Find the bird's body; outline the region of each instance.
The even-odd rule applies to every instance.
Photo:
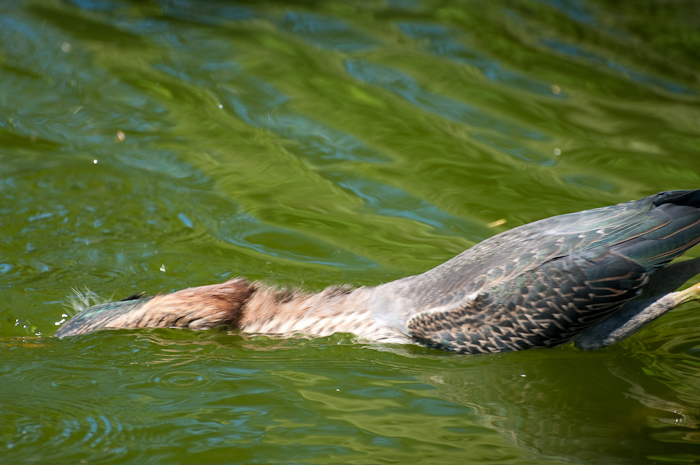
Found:
[[[201,330],[225,324],[250,333],[330,335],[335,332],[351,332],[365,339],[387,342],[417,342],[444,350],[465,353],[497,352],[558,345],[579,337],[584,348],[594,348],[611,344],[684,301],[700,298],[700,291],[671,293],[700,270],[700,258],[668,267],[669,263],[700,241],[700,191],[677,191],[662,193],[633,202],[549,218],[510,230],[488,239],[434,269],[373,288],[331,288],[314,295],[274,290],[239,278],[221,284],[192,288],[156,297],[108,303],[87,308],[62,327],[55,335],[66,336],[105,328],[184,327]]]

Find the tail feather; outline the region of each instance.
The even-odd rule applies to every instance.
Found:
[[[648,219],[639,225],[636,231],[630,234],[631,239],[624,241],[613,246],[612,250],[633,260],[651,271],[665,266],[675,259],[700,242],[700,191],[677,191],[658,194],[653,203],[654,207],[648,212]]]
[[[671,204],[679,206],[687,206],[696,208],[700,208],[700,190],[679,190],[675,191],[668,191],[659,193],[654,196],[653,204],[656,206],[660,206],[666,204]]]

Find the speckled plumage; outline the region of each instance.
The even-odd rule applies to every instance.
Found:
[[[497,352],[558,345],[584,334],[584,348],[595,348],[630,334],[619,333],[624,324],[636,318],[635,329],[653,318],[641,321],[645,309],[668,294],[664,304],[656,303],[655,318],[684,301],[700,298],[700,292],[676,298],[669,292],[700,271],[700,259],[690,265],[666,268],[678,272],[656,273],[700,241],[700,191],[675,191],[613,206],[553,217],[510,230],[486,240],[430,271],[372,288],[330,289],[316,295],[282,293],[241,279],[217,285],[190,289],[144,301],[143,306],[133,307],[138,300],[117,305],[112,322],[105,318],[105,306],[91,307],[63,326],[56,335],[63,336],[109,327],[178,326],[200,329],[226,323],[248,332],[284,334],[299,332],[318,335],[349,331],[369,340],[404,342],[411,340],[439,349],[465,353]],[[206,324],[186,324],[189,313],[202,312],[202,308],[219,315]],[[213,297],[235,293],[224,305]],[[124,324],[138,311],[140,324]],[[158,312],[180,316],[174,319],[151,316]]]

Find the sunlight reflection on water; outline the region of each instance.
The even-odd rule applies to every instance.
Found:
[[[0,15],[0,287],[0,347],[5,355],[0,371],[0,454],[6,462],[197,463],[435,463],[595,463],[697,462],[698,305],[673,312],[622,345],[590,354],[566,348],[484,357],[460,357],[417,347],[366,344],[350,335],[283,339],[216,331],[112,331],[61,340],[52,339],[71,288],[89,289],[105,297],[161,292],[243,276],[285,286],[315,289],[334,283],[372,285],[427,270],[490,235],[544,217],[625,201],[669,189],[699,187],[696,29],[694,4],[537,0],[522,2],[440,2],[412,0],[300,3],[193,2],[188,0],[143,2],[78,0],[6,4]]]

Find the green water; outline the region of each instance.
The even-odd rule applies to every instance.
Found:
[[[567,347],[490,356],[458,356],[417,347],[366,344],[347,335],[279,340],[218,331],[112,331],[59,340],[50,337],[65,319],[72,287],[118,298],[142,291],[153,293],[222,281],[237,275],[278,285],[316,290],[333,283],[373,285],[429,269],[492,234],[545,217],[639,198],[667,189],[700,188],[700,31],[700,3],[689,1],[462,1],[396,0],[352,2],[3,1],[0,8],[0,463],[229,464],[237,463],[602,464],[700,463],[700,304],[686,304],[615,348],[586,353]]]

